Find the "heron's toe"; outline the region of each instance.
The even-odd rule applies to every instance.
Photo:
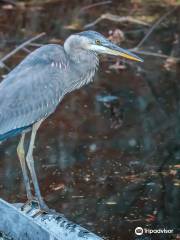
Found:
[[[30,210],[34,208],[38,208],[39,207],[39,203],[37,199],[34,197],[30,199],[28,199],[28,201],[24,203],[21,207],[21,211],[23,211]]]
[[[34,218],[41,215],[48,214],[54,214],[57,212],[53,209],[50,209],[46,204],[44,205],[45,204],[41,205],[40,203],[40,208],[38,209],[37,210],[32,216]]]
[[[40,199],[40,201],[36,198],[31,198],[33,199],[29,199],[21,208],[21,211],[25,212],[24,213],[29,215],[34,218],[35,217],[36,217],[43,214],[54,214],[57,212],[54,210],[49,208],[45,202],[44,203],[43,199]]]

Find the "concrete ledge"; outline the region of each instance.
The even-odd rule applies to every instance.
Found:
[[[0,231],[5,233],[7,236],[11,237],[15,240],[103,240],[101,238],[82,227],[66,219],[62,214],[56,213],[40,215],[36,217],[31,217],[37,212],[37,208],[30,209],[26,209],[23,211],[21,211],[21,205],[23,204],[18,204],[12,205],[1,199],[0,200]]]

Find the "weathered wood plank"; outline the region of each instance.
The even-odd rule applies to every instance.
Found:
[[[40,215],[36,217],[32,217],[37,210],[36,208],[28,210],[28,208],[21,212],[21,204],[13,205],[8,203],[0,198],[0,231],[6,234],[16,240],[103,240],[101,238],[82,227],[68,220],[61,214],[57,213]]]

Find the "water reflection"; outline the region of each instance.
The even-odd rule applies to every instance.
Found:
[[[178,175],[180,154],[179,139],[180,132],[179,115],[179,97],[178,68],[171,72],[160,68],[163,62],[153,58],[147,57],[144,65],[134,64],[128,65],[124,70],[109,69],[110,61],[103,62],[94,83],[68,95],[59,106],[55,114],[45,121],[39,131],[36,144],[35,154],[36,166],[43,195],[50,206],[63,213],[69,218],[108,239],[114,240],[123,239],[135,239],[134,230],[137,226],[145,226],[151,228],[168,228],[177,229],[179,221],[179,179]],[[58,2],[53,4],[32,6],[25,8],[12,9],[9,11],[2,9],[0,11],[3,21],[7,20],[8,24],[4,24],[0,35],[3,39],[1,46],[0,54],[3,55],[10,50],[14,40],[17,42],[29,33],[44,31],[48,33],[50,38],[58,38],[63,39],[71,32],[62,28],[70,22],[72,13],[77,10],[72,3]],[[2,198],[12,202],[18,202],[26,199],[20,166],[16,156],[18,137],[10,140],[0,145],[0,193]],[[10,66],[15,65],[25,53],[18,55],[9,62]],[[104,5],[102,9],[96,10],[94,14],[105,10],[108,7]],[[81,21],[87,21],[88,17],[84,14]],[[158,239],[165,239],[162,234]],[[167,29],[167,34],[172,35]],[[157,39],[155,44],[160,44]],[[117,6],[113,5],[112,10]],[[98,27],[96,30],[101,31]]]

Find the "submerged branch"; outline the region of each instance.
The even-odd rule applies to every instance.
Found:
[[[126,16],[120,17],[120,16],[108,13],[104,13],[106,14],[103,14],[98,18],[94,21],[90,23],[85,25],[84,28],[85,29],[89,28],[95,25],[101,21],[105,19],[108,20],[115,22],[123,23],[124,22],[129,22],[139,24],[145,26],[149,26],[149,23],[147,23],[143,21],[136,19],[130,16]]]
[[[140,50],[136,49],[138,48],[134,48],[129,50],[135,53],[139,53],[137,54],[151,56],[163,58],[165,59],[170,58],[176,61],[180,61],[180,58],[174,57],[172,56],[159,53],[152,52]]]
[[[139,50],[140,48],[149,37],[152,33],[162,22],[163,21],[171,14],[177,9],[177,6],[175,7],[166,13],[157,20],[152,26],[147,33],[138,44],[135,48],[131,49],[132,52],[137,53],[143,55],[153,56],[155,57],[166,58],[164,59],[170,58],[176,61],[180,61],[180,58],[175,57],[159,53],[157,53],[146,51]]]
[[[95,7],[104,5],[109,4],[113,3],[112,2],[111,0],[106,0],[108,1],[103,1],[95,3],[85,6],[80,9],[80,12],[82,12],[88,9]]]
[[[143,38],[138,44],[136,47],[136,49],[139,49],[142,45],[148,38],[152,33],[162,22],[164,20],[178,8],[176,7],[172,9],[166,13],[155,22],[144,37]]]

